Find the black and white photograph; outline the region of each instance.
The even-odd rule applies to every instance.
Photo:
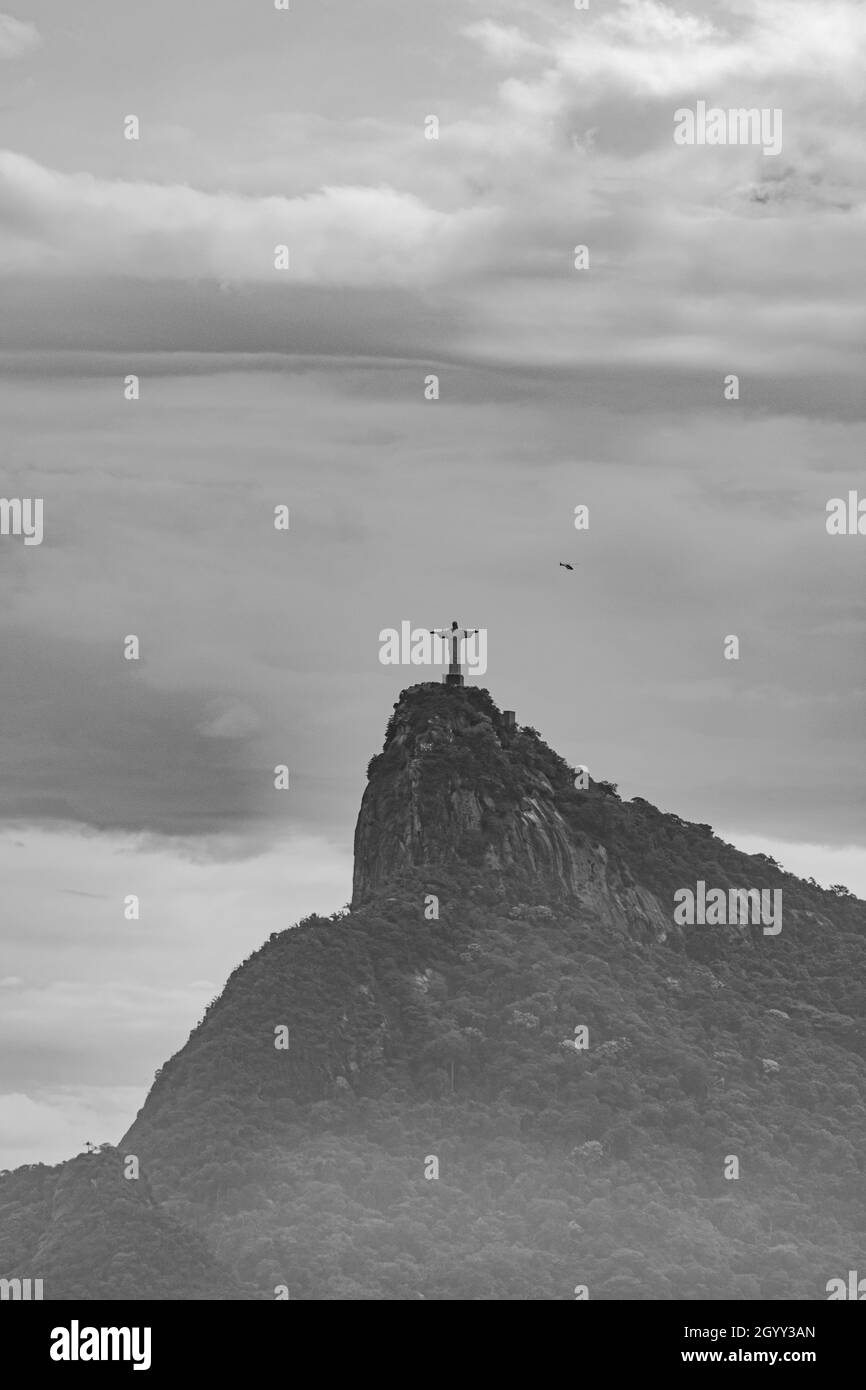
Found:
[[[26,1327],[26,1303],[64,1303],[29,1364],[117,1360],[161,1374],[145,1308],[100,1305],[286,1302],[575,1302],[571,1337],[605,1317],[624,1341],[642,1303],[672,1314],[667,1360],[822,1361],[811,1304],[866,1300],[866,801],[863,790],[866,684],[866,4],[846,0],[0,0],[0,1328]]]

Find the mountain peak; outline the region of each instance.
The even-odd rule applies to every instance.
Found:
[[[598,1299],[822,1297],[829,1276],[853,1267],[847,1254],[859,1214],[863,1112],[856,1105],[866,1043],[861,1022],[864,903],[792,877],[766,856],[748,856],[700,826],[576,774],[531,728],[515,726],[482,689],[423,684],[402,692],[371,768],[356,831],[355,904],[348,914],[311,918],[273,936],[235,970],[182,1049],[164,1065],[120,1149],[78,1157],[62,1169],[0,1174],[0,1246],[9,1272],[46,1276],[46,1296],[101,1297],[135,1278],[140,1297],[345,1298],[571,1298],[577,1277]],[[760,926],[675,925],[674,894],[690,886],[785,891],[784,931],[765,936]],[[746,1183],[728,1185],[730,1155],[742,1155]],[[125,1181],[133,1157],[144,1182]]]
[[[575,787],[576,772],[529,727],[521,727],[498,708],[487,690],[425,683],[403,690],[387,727],[383,752],[372,760],[355,832],[353,907],[360,906],[406,872],[473,869],[483,874],[486,888],[514,901],[578,903],[608,926],[629,919],[637,931],[663,941],[671,931],[670,918],[651,894],[636,885],[632,874],[611,863],[604,843],[586,828],[604,825],[603,804],[617,796],[610,784],[587,781],[586,787]]]

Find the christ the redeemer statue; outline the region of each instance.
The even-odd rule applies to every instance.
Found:
[[[460,642],[478,633],[478,629],[467,630],[459,628],[455,620],[449,629],[430,629],[431,633],[450,643],[450,662],[448,672],[443,682],[447,685],[464,686],[464,680],[460,660]]]

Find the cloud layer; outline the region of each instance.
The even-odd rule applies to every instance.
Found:
[[[317,315],[292,297],[301,290],[354,291],[362,300],[347,304],[347,332],[365,330],[367,351],[386,350],[407,328],[404,305],[376,306],[377,295],[401,292],[414,300],[408,336],[414,353],[427,345],[425,310],[452,315],[451,351],[476,361],[550,365],[629,361],[738,368],[765,375],[776,370],[860,374],[866,330],[863,222],[866,152],[858,135],[866,93],[866,10],[849,0],[740,0],[681,8],[645,0],[577,12],[557,3],[505,6],[502,19],[467,22],[461,7],[444,7],[445,33],[456,54],[475,55],[475,83],[440,103],[431,92],[423,106],[395,99],[388,116],[320,110],[277,113],[255,109],[255,93],[238,98],[233,129],[173,120],[162,99],[139,102],[141,141],[124,141],[120,108],[99,140],[88,140],[99,167],[83,172],[72,150],[60,168],[21,150],[0,152],[0,275],[29,278],[30,314],[10,306],[9,338],[41,332],[44,346],[63,346],[70,330],[62,312],[72,283],[98,286],[89,315],[99,326],[99,346],[123,345],[115,320],[129,321],[130,285],[179,286],[222,305],[196,340],[191,315],[172,315],[172,294],[154,303],[162,346],[233,350],[248,327],[243,298],[258,287],[272,297],[297,351],[317,351]],[[696,103],[780,108],[785,116],[783,154],[770,160],[757,147],[678,147],[672,141],[674,110]],[[574,245],[589,246],[590,270],[573,269]],[[438,108],[439,140],[425,140],[425,116]],[[273,349],[266,314],[253,350]],[[289,247],[289,269],[274,269],[274,248]]]
[[[0,416],[4,420],[3,495],[45,499],[45,543],[0,542],[4,671],[0,856],[6,908],[0,990],[0,1163],[57,1158],[124,1130],[156,1067],[179,1045],[231,968],[272,930],[347,900],[353,819],[394,698],[426,672],[379,665],[378,631],[401,623],[486,625],[491,693],[574,763],[753,848],[767,850],[795,871],[864,888],[864,811],[858,750],[866,695],[861,540],[826,536],[825,501],[864,484],[866,9],[859,0],[612,0],[583,13],[558,0],[442,0],[433,7],[377,0],[377,24],[357,5],[311,5],[290,11],[212,0],[204,7],[92,0],[33,24],[0,15],[4,132],[0,163]],[[673,112],[697,103],[784,110],[784,149],[675,146]],[[142,922],[124,922],[120,902],[141,893]],[[722,661],[725,634],[741,636],[740,663]],[[291,532],[273,531],[274,505],[291,506]],[[141,662],[123,661],[123,638],[140,637]],[[590,531],[573,531],[575,504],[590,506]],[[274,791],[273,768],[290,766],[290,793]],[[740,375],[740,401],[722,397],[726,374]],[[140,400],[123,400],[126,374],[140,375]],[[441,399],[425,401],[424,377],[437,373]],[[122,138],[129,112],[140,118],[140,140]],[[575,246],[589,247],[589,269],[574,269]],[[289,247],[289,269],[274,269],[278,245]]]
[[[25,54],[38,46],[41,41],[38,29],[35,24],[19,20],[9,15],[0,13],[0,59],[12,59]]]

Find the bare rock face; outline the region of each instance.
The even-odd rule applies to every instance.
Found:
[[[424,684],[403,692],[389,724],[383,753],[373,760],[356,827],[353,908],[375,895],[403,871],[441,868],[457,863],[477,866],[485,881],[513,901],[521,898],[579,905],[612,931],[636,931],[647,938],[663,941],[672,932],[671,913],[618,862],[612,862],[604,845],[576,825],[575,814],[589,798],[603,802],[606,794],[597,788],[575,792],[573,771],[531,730],[509,729],[487,691]]]

